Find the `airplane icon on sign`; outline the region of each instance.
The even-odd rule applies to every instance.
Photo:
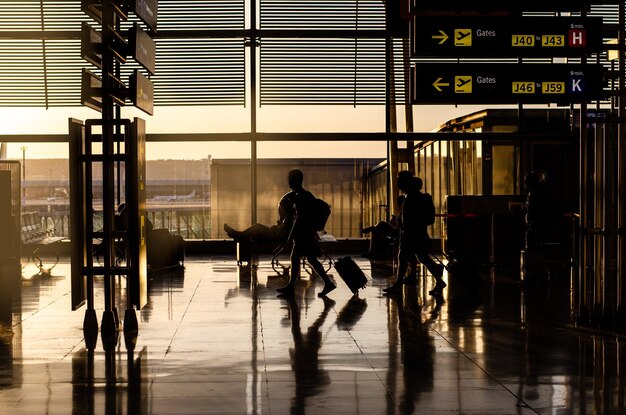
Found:
[[[457,88],[461,88],[465,85],[471,82],[472,79],[470,78],[464,79],[459,77],[458,79],[457,77]]]
[[[462,75],[464,76],[455,76],[455,80],[454,84],[455,88],[455,93],[464,94],[472,94],[472,76]]]
[[[455,46],[459,46],[463,47],[472,46],[472,30],[470,29],[455,29],[455,38],[454,36],[455,42]]]
[[[457,41],[460,41],[467,37],[471,35],[471,32],[466,32],[458,31],[457,34],[457,38],[456,36]]]

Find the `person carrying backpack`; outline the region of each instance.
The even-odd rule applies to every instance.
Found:
[[[295,168],[288,173],[288,181],[291,192],[287,194],[291,207],[287,214],[288,220],[293,224],[288,238],[288,242],[293,242],[292,250],[290,259],[291,263],[291,270],[289,282],[283,287],[277,289],[278,293],[284,295],[293,295],[296,283],[300,277],[300,267],[301,258],[305,258],[318,275],[322,278],[325,284],[318,296],[323,297],[336,288],[335,284],[331,281],[318,258],[320,254],[319,239],[317,232],[317,225],[316,198],[312,193],[303,188],[303,172]]]
[[[430,194],[421,192],[422,186],[422,180],[418,177],[414,177],[410,171],[400,171],[398,175],[398,188],[407,195],[400,207],[400,242],[398,256],[398,266],[396,280],[394,284],[383,290],[388,294],[398,294],[402,292],[402,283],[416,283],[415,272],[412,272],[410,277],[405,279],[404,277],[409,267],[416,267],[417,263],[416,259],[425,266],[436,281],[436,286],[428,293],[432,295],[440,294],[446,284],[442,278],[444,266],[435,262],[430,256],[431,241],[426,228],[434,223],[435,213],[434,203]]]

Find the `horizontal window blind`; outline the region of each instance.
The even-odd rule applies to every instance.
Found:
[[[305,30],[326,29],[385,29],[385,10],[383,0],[260,0],[260,29],[301,29]]]
[[[385,44],[384,39],[263,39],[261,45],[261,105],[310,105],[315,104],[334,105],[338,104],[361,105],[384,104],[386,95]],[[396,98],[404,103],[404,83],[402,68],[402,47],[397,41],[394,48],[396,57],[395,76]]]
[[[244,0],[208,0],[202,1],[160,0],[158,12],[158,34],[156,38],[156,74],[150,77],[155,87],[155,105],[245,105],[245,46],[242,38],[222,39],[213,37],[210,32],[214,30],[244,30]],[[99,26],[82,12],[80,0],[24,0],[0,2],[0,106],[80,106],[81,68],[86,67],[99,74],[99,70],[80,58],[80,34],[81,22],[87,21],[97,30]],[[130,59],[121,66],[121,79],[126,83],[132,70],[140,67]],[[128,22],[122,23],[122,32],[139,20],[131,14]],[[177,36],[167,36],[167,32],[174,30]]]

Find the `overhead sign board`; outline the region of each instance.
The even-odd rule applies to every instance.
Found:
[[[536,0],[504,1],[498,2],[491,0],[441,0],[437,1],[423,0],[411,0],[411,12],[441,12],[454,13],[462,11],[501,11],[505,12],[520,11],[578,11],[588,8],[592,2],[589,0]]]
[[[418,64],[412,68],[411,83],[412,104],[504,104],[527,103],[556,103],[561,104],[582,102],[603,98],[603,70],[601,65],[539,64],[491,64],[487,65],[473,64]]]
[[[602,51],[602,18],[582,17],[473,17],[415,16],[411,30],[411,52],[413,57],[579,57],[586,53]]]
[[[137,24],[135,24],[128,34],[131,56],[141,65],[153,75],[155,72],[155,64],[156,46],[154,40]]]
[[[129,97],[132,102],[136,107],[150,115],[153,115],[153,110],[154,88],[153,83],[138,70],[134,70],[133,74],[130,76],[129,85],[130,96]]]

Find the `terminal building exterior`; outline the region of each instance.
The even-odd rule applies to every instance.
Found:
[[[0,208],[0,414],[327,413],[626,413],[624,329],[626,325],[624,95],[626,10],[625,2],[553,1],[501,6],[479,1],[414,2],[393,0],[223,0],[217,1],[25,0],[0,3],[0,110],[6,125],[0,128]],[[304,187],[330,204],[332,214],[321,237],[321,262],[339,287],[327,296],[318,297],[320,278],[305,264],[293,296],[276,296],[291,271],[287,242],[245,245],[227,236],[224,223],[241,230],[255,224],[275,224],[280,199],[288,190],[287,173],[294,168],[304,171]],[[401,213],[396,175],[404,169],[419,177],[436,205],[436,221],[429,229],[432,255],[446,267],[443,293],[428,294],[435,282],[424,266],[417,265],[418,283],[404,285],[399,296],[382,291],[396,280],[398,241],[393,235],[380,239],[364,230]],[[536,245],[528,245],[527,173],[536,174],[550,202],[552,235]],[[366,288],[352,293],[333,266],[336,259],[350,255],[369,278]],[[34,173],[36,162],[26,156],[61,148],[56,167]],[[160,245],[175,245],[184,251],[166,251]]]

